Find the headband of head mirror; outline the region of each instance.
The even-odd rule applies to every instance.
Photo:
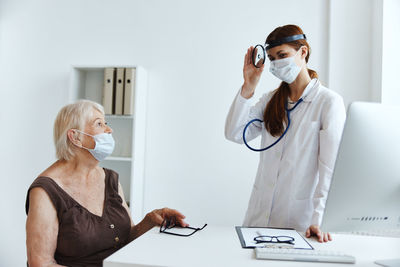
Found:
[[[268,50],[272,48],[283,44],[286,43],[298,40],[302,40],[302,39],[306,40],[306,35],[304,34],[297,34],[299,35],[294,35],[286,37],[277,40],[269,41],[271,42],[266,42],[266,50]]]

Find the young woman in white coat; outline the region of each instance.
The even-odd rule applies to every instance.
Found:
[[[320,242],[331,241],[331,235],[320,230],[320,226],[339,144],[345,120],[345,109],[342,97],[336,93],[321,85],[316,72],[307,68],[310,52],[310,47],[301,28],[295,25],[286,25],[277,28],[269,34],[266,40],[265,51],[270,61],[270,71],[282,81],[277,89],[263,95],[255,105],[251,105],[253,95],[264,68],[264,64],[256,66],[252,59],[254,47],[250,47],[245,55],[243,72],[244,82],[233,102],[226,120],[225,131],[226,138],[234,142],[242,144],[261,135],[261,147],[265,148],[278,141],[275,145],[261,152],[257,174],[243,225],[248,226],[287,227],[306,232],[307,237],[315,235]],[[254,119],[258,121],[248,123]]]

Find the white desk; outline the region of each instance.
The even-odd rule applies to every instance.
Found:
[[[237,266],[249,267],[254,266],[322,266],[326,267],[331,266],[338,266],[338,264],[322,263],[311,263],[284,261],[273,261],[259,260],[255,259],[254,253],[253,249],[243,249],[240,244],[236,231],[234,227],[217,227],[208,225],[207,227],[190,237],[181,237],[164,234],[159,234],[157,227],[132,242],[109,257],[104,262],[104,267],[153,266],[176,266],[180,267],[187,266],[191,267],[226,266],[226,267]],[[323,244],[319,243],[313,239],[307,239],[312,246],[316,249],[342,251],[352,255],[356,257],[356,266],[379,266],[373,263],[376,260],[398,258],[400,257],[400,238],[378,237],[351,235],[343,235],[335,234],[331,242]],[[355,266],[353,265],[342,265],[345,266]]]

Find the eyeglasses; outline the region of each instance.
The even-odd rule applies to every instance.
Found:
[[[255,244],[264,243],[285,243],[289,244],[294,245],[294,238],[289,236],[275,236],[262,235],[255,237],[254,240],[257,243]]]
[[[204,226],[200,228],[188,227],[190,226],[185,227],[181,227],[177,226],[177,228],[194,230],[194,231],[188,234],[183,234],[171,232],[166,231],[175,227],[176,227],[175,221],[173,220],[164,220],[161,225],[160,228],[160,233],[163,233],[178,236],[187,237],[192,235],[198,231],[202,230],[203,229],[208,225],[206,224],[204,224]]]

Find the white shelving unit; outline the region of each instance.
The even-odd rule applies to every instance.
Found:
[[[104,77],[104,69],[109,67],[116,68],[136,68],[135,76],[134,109],[133,115],[106,115],[106,120],[113,131],[113,136],[116,143],[114,151],[112,155],[102,162],[100,162],[100,166],[112,169],[119,173],[120,182],[124,190],[125,197],[130,206],[132,217],[135,222],[139,222],[143,217],[143,197],[144,175],[145,139],[146,115],[147,91],[147,73],[142,67],[136,66],[72,66],[71,79],[69,94],[69,101],[73,102],[79,99],[87,99],[102,104],[103,85]]]

